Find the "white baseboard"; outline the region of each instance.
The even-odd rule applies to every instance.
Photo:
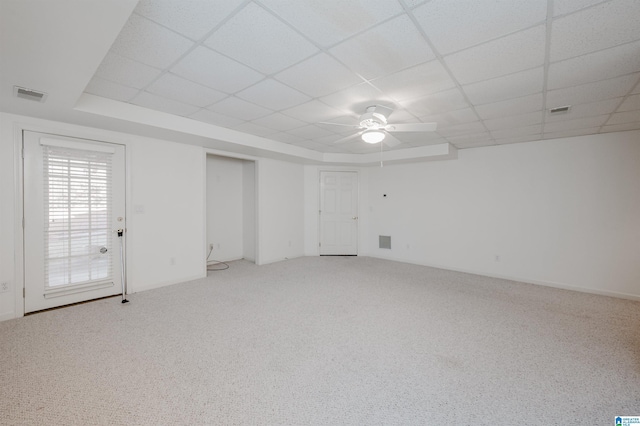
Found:
[[[127,294],[133,294],[154,289],[168,286],[204,278],[206,277],[206,273],[202,273],[191,277],[182,278],[178,280],[172,280],[154,284],[148,285],[137,285]]]
[[[418,265],[459,272],[507,280],[567,290],[618,298],[636,301],[640,301],[640,295],[588,288],[562,283],[532,279],[531,278],[488,273],[484,271],[478,271],[466,269],[456,268],[448,266],[438,265],[421,262],[416,262],[390,257],[385,257],[372,254],[363,254],[360,256],[387,260]]]
[[[1,314],[0,315],[0,322],[16,318],[15,312],[6,312]]]

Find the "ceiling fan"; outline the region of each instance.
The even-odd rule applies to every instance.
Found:
[[[436,130],[437,123],[416,123],[394,124],[387,123],[388,117],[393,111],[393,109],[382,105],[373,105],[367,107],[365,113],[359,117],[356,125],[352,125],[329,122],[322,122],[322,124],[345,126],[360,129],[355,133],[350,135],[336,141],[333,143],[342,143],[360,136],[363,141],[367,143],[374,144],[381,142],[390,147],[396,146],[402,142],[395,137],[390,133],[397,132],[431,132]]]

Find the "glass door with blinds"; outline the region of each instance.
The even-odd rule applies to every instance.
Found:
[[[125,228],[125,185],[124,146],[24,131],[24,186],[25,286],[25,313],[122,293],[119,242],[116,230]]]

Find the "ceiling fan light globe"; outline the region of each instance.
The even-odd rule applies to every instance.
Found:
[[[374,144],[381,142],[385,138],[385,134],[381,131],[373,130],[372,131],[368,131],[363,133],[361,136],[362,140],[367,143]]]

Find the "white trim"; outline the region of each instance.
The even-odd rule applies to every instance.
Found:
[[[458,272],[505,280],[513,281],[521,283],[537,285],[565,290],[598,295],[630,300],[636,301],[640,301],[640,296],[631,294],[603,290],[593,289],[562,283],[520,277],[507,275],[496,274],[485,272],[439,265],[430,264],[425,262],[416,262],[390,257],[384,257],[373,254],[368,254],[363,256],[379,259],[397,262],[417,265]]]
[[[185,283],[199,279],[206,278],[206,270],[205,273],[185,278],[182,278],[178,280],[171,280],[159,283],[154,283],[150,285],[146,285],[140,286],[136,289],[136,293],[146,291],[177,284]],[[130,294],[132,293],[127,293]]]
[[[71,129],[63,130],[47,123],[43,124],[37,123],[27,123],[15,120],[13,124],[14,142],[14,301],[15,305],[13,314],[4,314],[0,316],[0,320],[24,317],[25,313],[24,294],[25,285],[24,264],[24,232],[23,228],[24,204],[23,138],[24,131],[41,133],[56,137],[75,139],[82,139],[92,142],[116,144],[123,146],[125,159],[125,213],[127,218],[131,217],[129,197],[131,193],[130,162],[127,153],[128,140],[126,136],[117,134],[113,132],[73,125]],[[128,276],[127,270],[128,264],[126,256],[127,239],[125,236],[125,281]],[[97,130],[105,133],[103,135],[96,135]],[[132,292],[128,285],[127,294]]]
[[[40,138],[40,145],[47,146],[52,146],[56,147],[76,149],[81,150],[86,150],[87,142],[82,143],[65,140],[54,139],[48,138]],[[91,148],[92,151],[108,153],[115,153],[117,149],[110,147],[97,144]]]
[[[24,208],[23,204],[24,196],[23,179],[23,133],[25,126],[14,122],[14,291],[15,303],[14,318],[23,317],[25,312],[24,297],[24,241],[23,224]]]

